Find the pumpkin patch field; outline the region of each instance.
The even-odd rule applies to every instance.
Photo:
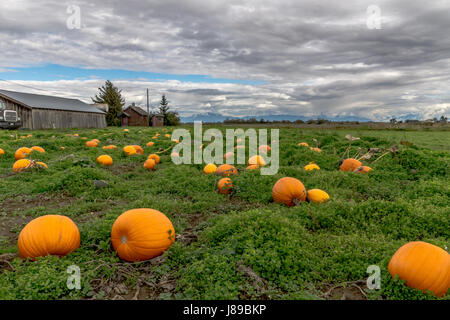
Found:
[[[171,158],[184,156],[172,150],[179,141],[172,141],[174,128],[151,128],[129,127],[127,132],[122,128],[34,131],[0,131],[0,299],[385,299],[394,300],[427,299],[450,299],[450,135],[449,131],[312,129],[285,127],[279,129],[279,146],[270,137],[266,146],[260,146],[258,156],[247,153],[245,163],[226,166],[205,163],[176,165]],[[268,164],[264,157],[279,149],[279,171],[274,175],[261,175],[260,167]],[[234,127],[217,125],[223,131]],[[209,141],[202,141],[202,148],[207,148]],[[185,126],[191,133],[193,126]]]

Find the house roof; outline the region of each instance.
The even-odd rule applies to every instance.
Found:
[[[142,116],[146,116],[149,114],[146,111],[139,107],[134,105],[135,106],[131,105],[127,107],[124,111],[128,110],[129,109],[134,110],[134,111]]]
[[[120,117],[123,116],[123,115],[127,117],[129,117],[131,116],[127,113],[123,111],[117,115]]]
[[[85,103],[77,99],[73,99],[51,96],[34,94],[4,90],[0,90],[0,96],[3,96],[12,100],[27,107],[32,108],[47,109],[58,110],[73,111],[82,112],[97,113],[104,114],[105,112],[91,105]]]

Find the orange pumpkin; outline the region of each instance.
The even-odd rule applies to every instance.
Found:
[[[399,248],[390,260],[388,267],[390,273],[394,278],[397,274],[401,280],[405,280],[407,286],[426,292],[428,290],[433,292],[437,296],[443,296],[450,289],[450,255],[443,249],[434,245],[420,241],[414,241],[406,244]]]
[[[45,150],[41,147],[37,146],[33,146],[31,149],[34,151],[40,152],[41,153],[45,153]]]
[[[146,145],[149,147],[153,146],[154,144],[154,142],[148,142]]]
[[[252,165],[247,166],[246,170],[256,170],[260,168],[260,166],[256,164],[252,164]]]
[[[92,139],[91,141],[93,141],[97,143],[98,145],[100,142],[100,140],[96,139]]]
[[[22,148],[17,149],[15,153],[15,159],[18,160],[23,159],[27,156],[32,153],[33,149],[31,149],[26,147],[22,147]]]
[[[320,153],[321,151],[321,149],[316,147],[310,147],[310,150],[315,151]]]
[[[265,166],[266,164],[266,163],[263,157],[259,155],[255,155],[251,157],[250,157],[248,161],[248,165],[254,165]]]
[[[352,172],[353,171],[357,168],[363,165],[362,164],[359,160],[358,160],[351,158],[347,158],[349,159],[345,159],[340,166],[340,170],[343,171],[348,171]]]
[[[216,172],[217,168],[217,166],[215,164],[211,163],[209,164],[208,164],[204,167],[203,172],[206,174],[211,174]]]
[[[128,156],[130,156],[136,154],[136,149],[132,146],[126,146],[123,148],[123,152]]]
[[[373,170],[373,169],[367,166],[360,166],[353,170],[353,172],[360,173],[367,173],[372,170]]]
[[[25,259],[29,257],[34,260],[37,257],[52,255],[64,256],[78,249],[80,244],[80,233],[75,223],[69,217],[58,215],[45,215],[33,220],[26,225],[20,233],[18,243],[19,255]]]
[[[310,202],[318,203],[322,203],[327,202],[330,198],[328,194],[324,191],[319,189],[311,189],[307,191],[307,200]]]
[[[320,170],[320,168],[317,164],[310,162],[312,163],[310,163],[303,168],[307,171]]]
[[[106,150],[112,150],[117,148],[117,146],[113,145],[107,145],[109,146],[105,146],[101,149]]]
[[[148,157],[148,159],[153,159],[156,163],[157,164],[161,163],[160,162],[160,158],[159,155],[155,154],[150,154]]]
[[[92,141],[87,141],[86,143],[86,147],[97,147],[98,145],[99,144],[95,141],[90,140]]]
[[[141,155],[144,154],[144,151],[142,147],[138,145],[134,145],[131,147],[135,148],[136,152],[136,153]]]
[[[305,201],[306,197],[306,190],[302,182],[297,179],[290,177],[285,177],[278,180],[273,187],[272,192],[272,197],[276,203],[283,203],[289,206],[293,206],[297,204],[301,201]]]
[[[98,157],[97,160],[98,163],[104,166],[109,166],[113,165],[113,158],[108,155],[102,155]]]
[[[113,247],[121,259],[132,262],[137,261],[142,261],[150,259],[160,255],[172,245],[175,240],[175,230],[170,220],[162,213],[156,210],[142,208],[128,211],[119,216],[112,226],[111,239]]]
[[[154,170],[155,169],[156,163],[154,159],[147,159],[144,163],[143,168],[150,170]]]
[[[233,166],[228,164],[223,164],[219,166],[216,171],[216,175],[224,176],[237,175],[238,173],[237,169]]]
[[[4,155],[5,153],[5,151],[4,150],[0,148],[0,157]]]
[[[267,153],[271,151],[271,147],[267,145],[260,145],[258,149],[260,153]]]
[[[300,146],[309,147],[309,144],[305,142],[302,142],[297,145]]]
[[[223,178],[219,180],[218,185],[218,189],[221,194],[230,194],[233,188],[233,184],[231,179],[229,178]]]
[[[17,173],[22,171],[30,167],[31,165],[31,161],[27,159],[21,159],[17,161],[16,161],[13,166],[13,172]]]

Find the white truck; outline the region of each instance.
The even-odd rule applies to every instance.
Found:
[[[21,125],[21,120],[19,116],[18,115],[17,111],[11,110],[7,110],[6,108],[6,104],[2,101],[0,99],[0,129],[16,129],[20,127]]]

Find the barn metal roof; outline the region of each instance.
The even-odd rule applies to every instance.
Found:
[[[27,106],[32,108],[47,109],[57,110],[74,111],[80,112],[99,113],[104,114],[105,112],[96,108],[77,99],[73,99],[51,96],[34,94],[4,90],[0,90],[0,94]]]

